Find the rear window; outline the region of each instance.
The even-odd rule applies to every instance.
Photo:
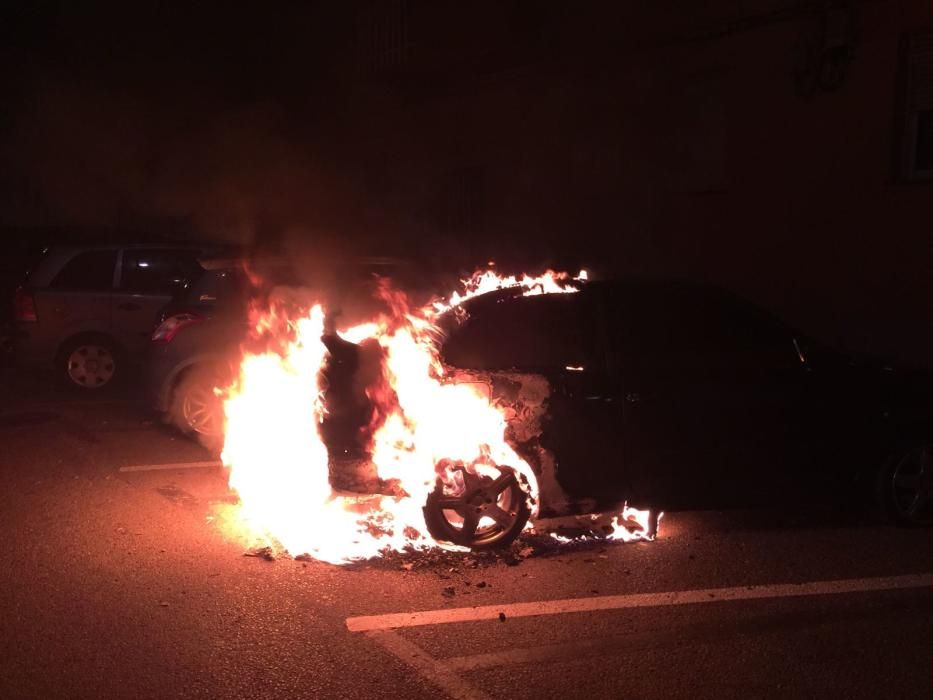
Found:
[[[52,281],[50,286],[57,289],[64,289],[78,291],[108,291],[112,289],[117,250],[93,250],[80,253],[71,259],[59,272]]]
[[[171,294],[180,289],[184,289],[201,271],[193,251],[162,249],[133,249],[124,251],[121,282],[121,288],[132,293]]]
[[[246,299],[249,289],[249,283],[244,272],[239,269],[216,269],[203,271],[193,280],[183,297],[191,302],[206,304],[226,304],[239,302]]]

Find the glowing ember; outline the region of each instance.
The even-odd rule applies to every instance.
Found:
[[[381,380],[365,389],[374,408],[370,457],[380,479],[393,485],[394,496],[337,494],[329,481],[329,455],[320,430],[327,411],[321,378],[329,353],[323,341],[325,311],[319,304],[304,312],[284,313],[279,306],[253,315],[254,340],[266,342],[266,350],[244,352],[238,379],[224,391],[225,441],[221,459],[230,470],[229,483],[241,499],[240,519],[253,534],[281,544],[292,554],[308,554],[334,564],[374,556],[384,550],[441,545],[428,534],[423,508],[430,497],[447,498],[469,478],[473,483],[498,484],[515,471],[511,495],[499,508],[493,497],[487,516],[474,516],[473,528],[483,529],[509,509],[516,511],[515,494],[524,494],[534,515],[537,509],[537,482],[531,466],[506,442],[506,413],[474,384],[451,382],[438,356],[436,320],[443,314],[471,298],[495,290],[516,287],[525,295],[577,292],[576,281],[587,279],[584,271],[572,280],[567,273],[548,272],[539,276],[503,277],[487,270],[464,281],[462,290],[417,310],[408,309],[406,297],[383,286],[379,293],[391,311],[372,321],[337,332],[344,341],[375,343],[381,353]],[[611,539],[643,539],[648,531],[648,512],[627,508],[613,520]],[[436,491],[439,477],[444,489]]]

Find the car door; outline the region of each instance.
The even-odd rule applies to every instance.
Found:
[[[470,317],[445,345],[445,359],[455,367],[493,371],[494,394],[507,391],[513,376],[524,374],[538,375],[547,381],[549,394],[541,426],[540,445],[553,455],[556,465],[556,480],[570,500],[595,498],[599,502],[614,501],[622,489],[620,446],[621,411],[617,396],[605,382],[604,365],[599,362],[589,294],[584,293],[545,295],[491,301],[470,309]]]
[[[113,333],[122,346],[129,352],[130,358],[138,360],[146,350],[150,336],[157,322],[160,310],[200,272],[194,251],[186,249],[156,248],[128,248],[121,251],[120,270],[117,287],[112,296]]]
[[[800,435],[796,431],[806,371],[795,349],[793,336],[765,314],[712,289],[675,287],[651,289],[618,301],[613,363],[624,387],[624,411],[625,457],[638,495],[661,506],[698,508],[756,504],[771,501],[783,492],[799,460]]]
[[[49,354],[53,354],[57,346],[67,338],[83,333],[111,334],[111,301],[117,257],[117,249],[94,249],[76,253],[50,281],[48,286],[33,291],[41,326],[41,336],[47,341]]]

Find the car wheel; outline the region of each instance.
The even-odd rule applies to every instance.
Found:
[[[202,443],[213,449],[219,449],[222,444],[223,434],[223,403],[221,397],[216,394],[215,388],[224,385],[220,375],[204,368],[195,368],[186,372],[175,388],[172,397],[171,416],[173,424],[186,434],[197,436]]]
[[[64,381],[68,386],[76,389],[94,391],[103,389],[114,384],[117,377],[120,365],[114,344],[105,336],[83,336],[68,342],[61,349],[59,355],[59,365]]]
[[[880,503],[885,513],[893,520],[901,524],[917,526],[926,526],[933,525],[933,448],[927,445],[918,445],[898,450],[887,462],[881,471],[878,486]]]
[[[430,494],[424,507],[425,521],[429,532],[436,540],[480,550],[492,549],[508,545],[519,535],[530,517],[528,497],[519,482],[515,470],[506,466],[480,465],[475,469],[458,466],[447,470],[448,477],[438,478],[434,491]]]

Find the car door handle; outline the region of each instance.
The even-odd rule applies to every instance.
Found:
[[[140,305],[132,302],[127,302],[118,305],[119,309],[127,311],[136,311],[142,308]]]

